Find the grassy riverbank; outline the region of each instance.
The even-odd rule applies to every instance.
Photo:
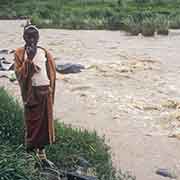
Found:
[[[72,170],[77,168],[79,159],[84,158],[90,163],[91,173],[99,178],[99,180],[129,180],[134,179],[126,173],[125,174],[121,172],[118,173],[120,177],[116,177],[116,171],[113,167],[111,158],[110,149],[105,143],[104,138],[99,137],[95,132],[89,132],[85,130],[75,129],[68,127],[63,124],[56,122],[56,142],[54,145],[47,147],[48,158],[56,164],[59,168],[67,170]],[[34,157],[29,155],[25,153],[25,149],[23,145],[24,137],[23,111],[21,107],[15,98],[11,97],[3,88],[0,88],[0,125],[0,152],[1,150],[0,159],[0,180],[24,179],[31,180],[39,180],[41,179],[38,173],[37,168],[35,171],[34,167],[36,160]]]
[[[40,27],[44,27],[72,29],[106,29],[117,30],[122,29],[128,31],[132,34],[136,34],[143,31],[144,32],[149,31],[149,29],[160,31],[160,32],[165,31],[165,32],[170,28],[180,28],[180,11],[178,7],[180,6],[180,0],[116,0],[112,1],[102,0],[71,0],[67,1],[63,0],[36,0],[28,1],[20,0],[4,1],[0,2],[0,18],[30,17],[34,23]]]

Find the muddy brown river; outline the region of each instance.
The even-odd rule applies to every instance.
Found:
[[[57,73],[57,81],[56,96],[54,110],[55,117],[60,121],[73,126],[97,131],[101,135],[105,135],[107,143],[112,147],[112,152],[114,165],[118,168],[130,171],[136,176],[137,180],[163,180],[163,177],[156,175],[155,171],[159,168],[173,169],[180,178],[180,77],[180,31],[175,30],[171,30],[169,36],[158,36],[147,38],[140,36],[128,36],[125,32],[117,31],[88,31],[45,29],[40,30],[40,40],[39,44],[50,50],[56,60],[56,63],[79,63],[87,67],[83,72],[75,74],[61,75]],[[22,34],[24,21],[0,21],[0,49],[14,49],[23,45]],[[6,78],[0,78],[0,86],[4,86],[15,96],[20,99],[20,92],[17,82],[12,83]]]

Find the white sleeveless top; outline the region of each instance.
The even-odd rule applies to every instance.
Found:
[[[50,81],[47,75],[46,62],[47,58],[46,60],[45,51],[43,49],[39,48],[37,48],[37,52],[35,56],[32,61],[33,61],[33,62],[37,67],[38,65],[39,71],[35,73],[34,74],[32,77],[32,86],[41,86],[50,85]]]

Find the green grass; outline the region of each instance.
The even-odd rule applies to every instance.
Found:
[[[13,145],[22,144],[23,142],[24,135],[23,118],[23,112],[21,107],[15,98],[11,97],[4,89],[0,89],[0,131],[0,144],[2,144],[5,142]]]
[[[56,140],[55,144],[46,147],[47,151],[48,158],[56,164],[59,168],[67,170],[73,170],[78,166],[80,158],[84,158],[90,163],[91,169],[96,176],[101,180],[131,180],[135,179],[130,175],[121,171],[116,171],[113,167],[111,158],[110,147],[105,143],[105,139],[100,137],[94,132],[88,132],[87,130],[75,129],[72,128],[56,121]],[[25,153],[23,144],[24,138],[24,133],[23,112],[22,108],[16,100],[16,99],[11,96],[7,93],[5,89],[1,88],[0,89],[0,129],[0,180],[39,180],[39,176],[38,172],[34,168],[35,158]],[[115,177],[118,173],[119,177]]]
[[[89,133],[88,131],[84,130],[77,129],[73,129],[62,124],[58,123],[56,125],[56,133],[57,137],[56,144],[49,147],[48,152],[48,154],[52,161],[56,163],[57,166],[62,168],[69,169],[75,169],[78,163],[78,159],[82,157],[88,160],[91,165],[96,171],[98,177],[102,179],[103,178],[108,180],[112,175],[111,179],[115,179],[115,171],[112,166],[110,151],[110,148],[106,145],[104,140],[103,138],[99,138],[96,132]]]
[[[0,180],[40,180],[40,176],[36,168],[36,170],[35,171],[34,167],[36,160],[34,159],[36,158],[31,155],[27,154],[22,146],[19,146],[19,147],[11,145],[12,146],[4,145],[0,145]]]
[[[113,29],[111,30],[127,29],[126,24],[124,24],[124,20],[129,16],[135,17],[138,14],[146,14],[147,11],[154,16],[164,15],[170,22],[170,27],[176,28],[180,27],[179,23],[180,9],[179,11],[180,4],[180,0],[111,0],[67,0],[69,1],[61,0],[34,0],[30,1],[20,0],[11,0],[6,1],[2,0],[0,2],[0,17],[8,18],[13,17],[21,17],[23,16],[32,18],[33,23],[37,24],[38,26],[43,28],[45,27],[73,29]]]

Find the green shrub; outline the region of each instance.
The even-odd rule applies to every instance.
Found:
[[[31,22],[32,24],[36,24],[40,26],[42,22],[41,18],[40,20],[40,15],[36,13],[32,14],[31,18]]]
[[[24,149],[21,146],[17,148],[17,147],[10,146],[4,145],[0,145],[0,180],[40,180],[40,176],[37,170],[34,169],[35,162],[36,162],[35,158],[31,155],[25,153]]]
[[[168,17],[163,16],[159,15],[161,16],[157,16],[157,18],[155,20],[155,24],[157,32],[157,34],[166,35],[170,34],[169,33],[169,22],[167,18]]]
[[[117,3],[118,1],[118,5],[124,8],[128,7],[127,6],[127,4],[126,0],[118,0]]]
[[[143,20],[142,23],[142,28],[141,26],[142,30],[142,35],[145,36],[154,36],[155,32],[155,26],[153,18],[147,18]]]
[[[170,18],[170,28],[175,29],[179,29],[180,27],[180,14],[175,14],[177,15],[171,15]]]
[[[99,19],[101,18],[97,19],[99,18],[91,18],[89,17],[87,18],[81,21],[83,21],[82,27],[83,25],[83,29],[103,29],[106,23],[105,19],[103,18]]]
[[[142,34],[146,33],[147,30],[146,30],[148,27],[148,30],[150,25],[152,29],[152,24],[154,28],[154,24],[153,19],[155,18],[156,14],[151,12],[152,11],[136,11],[132,13],[133,14],[129,16],[123,20],[123,23],[126,31],[130,33],[132,35],[138,35],[140,33],[144,33]]]
[[[11,97],[3,88],[0,88],[0,130],[0,144],[6,143],[15,144],[19,144],[23,143],[24,135],[23,117],[23,113],[22,109],[16,99]]]
[[[124,22],[125,29],[132,35],[139,35],[137,34],[141,33],[141,26],[140,22],[136,22],[132,16],[127,17],[129,18],[124,19],[123,24]]]
[[[141,11],[140,12],[139,10],[134,12],[130,15],[132,16],[134,21],[136,22],[134,23],[141,23],[145,20],[148,19],[152,19],[156,17],[157,16],[156,13],[153,12],[149,10]]]
[[[149,0],[133,0],[137,3],[140,4],[149,3],[151,1]]]
[[[110,175],[115,178],[115,171],[112,166],[111,156],[109,151],[110,149],[105,143],[104,139],[99,138],[99,136],[94,132],[90,133],[90,132],[78,129],[73,129],[62,124],[58,123],[56,125],[56,143],[48,148],[48,157],[59,167],[67,169],[72,169],[76,167],[79,158],[82,157],[88,160],[93,168],[95,168],[97,174],[100,179],[104,178],[105,180],[109,180],[110,176]]]
[[[122,29],[123,24],[122,21],[122,15],[120,13],[114,12],[113,12],[111,16],[108,17],[106,22],[107,22],[106,26],[104,26],[108,29],[114,30],[118,30]]]

